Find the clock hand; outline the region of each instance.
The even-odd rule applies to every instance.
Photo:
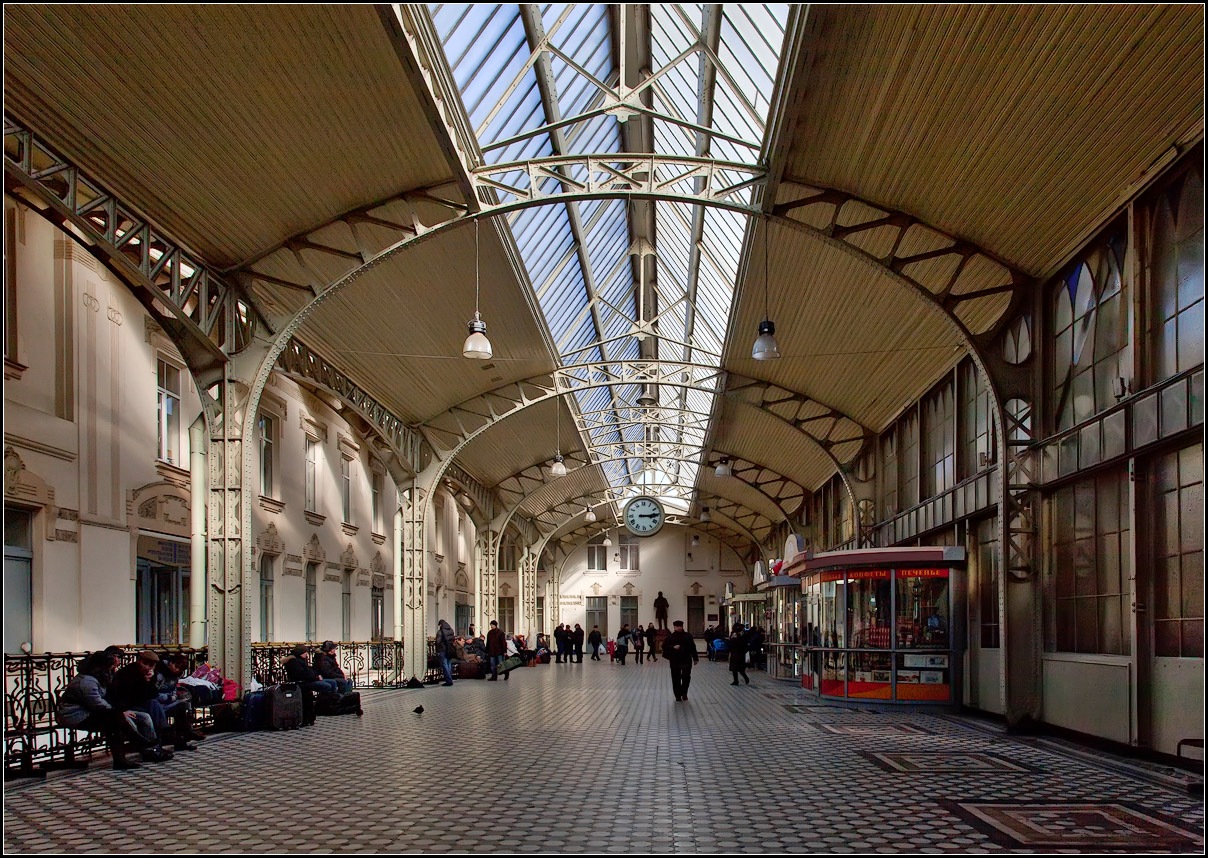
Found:
[[[638,512],[637,517],[646,518],[654,518],[658,517],[656,513],[642,514]]]

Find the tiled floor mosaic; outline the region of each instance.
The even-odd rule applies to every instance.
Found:
[[[580,665],[549,665],[515,671],[508,683],[462,680],[450,688],[365,693],[365,717],[324,718],[314,727],[286,733],[225,734],[207,739],[196,753],[118,773],[97,762],[89,771],[53,773],[46,781],[15,781],[5,785],[5,852],[235,852],[364,853],[387,852],[564,853],[792,853],[1203,852],[1203,802],[1178,788],[1179,778],[1096,753],[1068,751],[1055,743],[1011,737],[991,726],[954,716],[822,706],[801,691],[753,672],[751,686],[732,687],[726,665],[702,663],[694,671],[688,703],[674,701],[666,663],[621,666],[589,660]]]

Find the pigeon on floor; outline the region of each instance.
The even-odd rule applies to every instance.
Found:
[[[416,707],[413,711],[417,714],[422,714],[424,711],[424,707],[421,705]]]

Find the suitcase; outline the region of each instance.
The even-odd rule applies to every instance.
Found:
[[[264,692],[267,698],[266,715],[266,728],[274,730],[296,729],[303,726],[304,715],[302,691],[296,683],[284,683],[272,687]]]
[[[243,697],[237,729],[241,731],[253,731],[266,729],[268,713],[268,691],[247,692]]]
[[[457,663],[457,672],[456,674],[458,679],[480,679],[485,676],[484,663],[480,661],[462,661]]]
[[[315,710],[317,715],[326,716],[335,716],[349,714],[362,715],[360,692],[350,692],[343,694],[336,692],[324,692],[316,696]]]
[[[514,669],[523,666],[523,659],[518,656],[511,656],[504,660],[499,667],[500,672],[509,672]]]

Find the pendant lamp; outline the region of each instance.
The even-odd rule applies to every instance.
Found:
[[[479,242],[479,221],[475,219],[475,305],[474,318],[467,323],[469,334],[464,342],[462,355],[466,358],[485,360],[491,358],[493,353],[491,344],[486,335],[487,325],[482,319],[479,309],[480,281]]]
[[[759,360],[766,360],[777,359],[781,357],[775,335],[775,325],[770,319],[768,294],[769,290],[768,261],[768,247],[770,227],[770,221],[764,221],[764,274],[765,296],[765,310],[764,319],[759,323],[757,340],[753,343],[752,358]]]

